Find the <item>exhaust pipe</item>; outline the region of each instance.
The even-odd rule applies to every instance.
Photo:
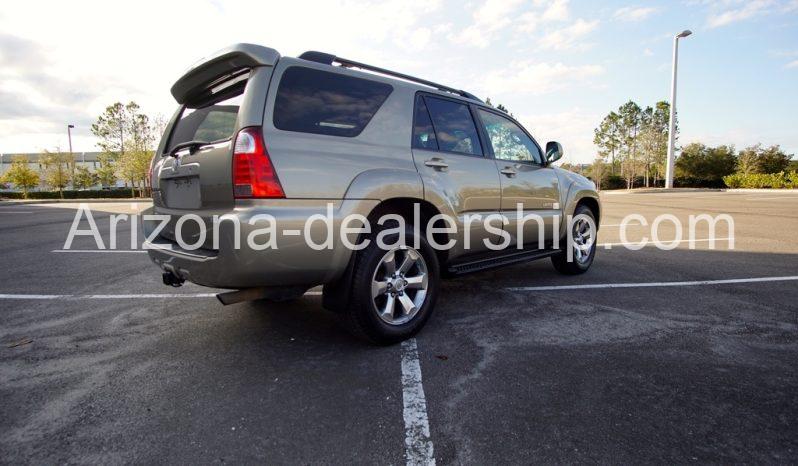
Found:
[[[162,273],[162,278],[164,285],[175,287],[181,287],[186,280],[178,276],[174,272],[169,271]]]

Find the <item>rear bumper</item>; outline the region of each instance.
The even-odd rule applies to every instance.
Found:
[[[344,272],[351,256],[352,251],[341,243],[340,228],[342,219],[351,214],[367,215],[379,202],[375,200],[296,200],[281,199],[240,202],[223,216],[227,219],[218,223],[218,249],[183,249],[175,242],[159,236],[150,238],[159,221],[143,219],[142,224],[149,256],[163,271],[169,271],[188,281],[205,286],[236,289],[249,287],[302,285],[313,286],[333,281]],[[305,239],[306,224],[313,215],[327,216],[329,202],[330,207],[332,249],[315,250]],[[252,218],[264,214],[274,217],[275,247],[259,250],[249,248],[247,239],[259,229],[267,227],[268,223]],[[328,223],[318,218],[308,226],[309,237],[317,244],[322,244],[327,237]],[[256,237],[262,245],[266,237],[261,229]],[[161,213],[156,206],[143,214]],[[202,214],[195,211],[186,211],[186,213]],[[350,241],[355,242],[356,238],[350,236]]]

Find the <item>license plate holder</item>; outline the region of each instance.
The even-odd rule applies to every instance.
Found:
[[[197,209],[201,207],[201,193],[199,176],[188,176],[184,177],[177,177],[164,180],[165,184],[162,190],[163,201],[167,207],[181,209]]]

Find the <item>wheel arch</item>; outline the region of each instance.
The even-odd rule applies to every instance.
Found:
[[[415,215],[414,206],[418,203],[420,223],[419,230],[422,234],[426,234],[426,228],[431,218],[441,213],[435,205],[423,199],[416,197],[392,197],[381,201],[373,207],[366,217],[373,233],[380,217],[387,214],[396,214],[401,216],[409,226],[413,224]],[[351,298],[354,263],[358,253],[353,253],[343,275],[333,282],[324,285],[323,300],[323,307],[336,312],[343,311]],[[441,271],[445,270],[445,265],[448,258],[448,251],[436,250],[436,254]],[[444,237],[433,237],[441,245],[449,239]],[[357,240],[358,245],[363,240],[362,236]]]

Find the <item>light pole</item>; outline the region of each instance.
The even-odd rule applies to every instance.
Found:
[[[76,127],[72,124],[68,124],[68,133],[69,149],[70,157],[72,157],[73,153],[72,143],[71,134],[71,129],[75,128]]]
[[[693,33],[689,30],[685,30],[674,37],[673,48],[672,80],[670,106],[669,127],[669,134],[666,169],[665,188],[673,188],[674,168],[674,160],[676,117],[676,100],[677,78],[678,48],[678,42],[680,38],[687,37]]]

